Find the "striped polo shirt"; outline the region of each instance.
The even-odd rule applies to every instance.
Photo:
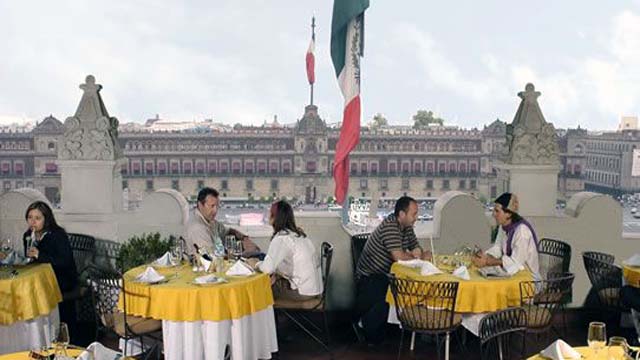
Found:
[[[397,220],[396,216],[392,214],[387,217],[374,231],[369,237],[364,247],[363,251],[357,264],[357,277],[366,276],[374,274],[388,274],[393,261],[391,255],[391,251],[402,250],[410,251],[419,246],[413,227],[409,227],[402,230]]]

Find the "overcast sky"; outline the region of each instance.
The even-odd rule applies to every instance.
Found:
[[[0,122],[39,120],[50,114],[62,120],[74,113],[82,92],[77,87],[91,73],[103,87],[102,95],[110,114],[123,122],[143,122],[156,114],[167,120],[198,120],[209,118],[226,123],[259,124],[277,114],[280,121],[288,124],[301,117],[309,98],[304,61],[310,37],[310,18],[315,13],[317,26],[315,103],[326,122],[341,122],[343,104],[329,55],[332,1],[247,1],[243,0],[225,1],[22,1],[0,0]],[[519,102],[517,95],[531,81],[542,94],[539,100],[545,117],[557,127],[586,127],[590,129],[615,129],[621,115],[640,115],[640,1],[569,1],[547,0],[524,2],[494,1],[407,1],[373,0],[365,16],[365,52],[362,75],[363,122],[382,112],[392,124],[412,124],[411,117],[418,109],[431,109],[450,124],[479,128],[497,118],[511,122]]]

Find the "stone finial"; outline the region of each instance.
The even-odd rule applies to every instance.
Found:
[[[118,120],[114,117],[110,117],[99,93],[102,88],[96,81],[94,76],[88,74],[84,84],[78,86],[84,91],[75,115],[66,119],[64,125],[64,132],[62,145],[59,149],[58,158],[62,160],[115,160],[123,156],[118,142],[117,135]]]
[[[506,156],[506,162],[511,164],[526,165],[555,165],[559,164],[559,150],[554,125],[545,121],[537,100],[541,93],[535,90],[535,86],[529,82],[525,87],[525,91],[517,93],[522,100],[517,111],[512,124],[507,125],[507,137],[508,153]]]

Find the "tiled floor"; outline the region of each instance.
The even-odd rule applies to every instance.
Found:
[[[278,324],[279,354],[274,354],[275,359],[316,360],[324,359],[365,360],[397,359],[400,333],[396,326],[389,326],[386,340],[379,346],[371,347],[357,342],[348,322],[344,321],[347,316],[342,314],[334,317],[331,324],[332,340],[332,356],[325,352],[323,348],[291,324],[283,320]],[[576,346],[586,346],[586,334],[589,321],[595,320],[600,315],[584,311],[569,311],[569,325],[562,337],[570,344]],[[460,329],[456,335],[451,337],[451,360],[462,359],[479,359],[479,344],[477,339],[467,332],[465,346],[461,344],[462,331],[467,331]],[[415,350],[411,352],[408,345],[410,338],[410,334],[405,334],[405,343],[401,359],[438,359],[437,353],[433,338],[423,337],[417,337]],[[558,337],[555,333],[547,336],[527,335],[527,356],[538,352]],[[634,332],[630,329],[612,327],[607,330],[607,336],[621,335],[626,337],[635,344]],[[111,347],[117,346],[114,339],[104,339],[100,341]]]

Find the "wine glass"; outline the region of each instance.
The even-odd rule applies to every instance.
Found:
[[[235,260],[241,259],[240,258],[242,254],[242,241],[238,240],[234,240],[232,243],[232,255],[234,259]]]
[[[608,346],[608,359],[620,359],[629,360],[629,359],[633,360],[629,354],[629,347],[625,337],[618,336],[613,336],[609,339]]]
[[[587,341],[589,348],[593,350],[595,356],[597,355],[599,350],[603,348],[606,344],[606,325],[602,322],[590,322],[589,324]]]
[[[59,325],[54,331],[52,345],[54,348],[54,352],[56,357],[61,356],[67,356],[67,351],[66,351],[70,341],[69,337],[69,333],[67,324],[61,321]]]
[[[233,253],[232,249],[236,240],[236,239],[235,235],[226,235],[224,241],[225,250],[226,250],[227,259],[230,259],[231,257],[232,251]]]
[[[7,254],[12,250],[13,250],[13,242],[11,237],[6,237],[2,242],[2,246],[1,251]]]

